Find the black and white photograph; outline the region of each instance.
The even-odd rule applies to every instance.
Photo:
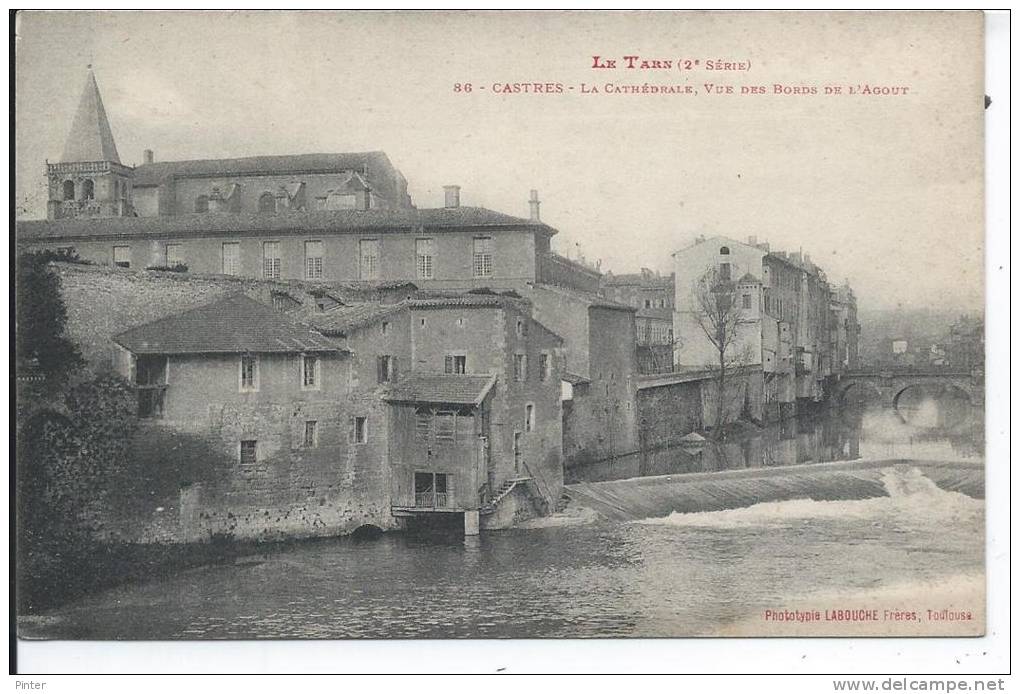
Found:
[[[623,639],[658,637],[979,637],[986,634],[986,468],[1010,463],[985,457],[985,113],[983,12],[32,11],[12,16],[12,421],[16,445],[15,529],[16,629],[21,642],[88,641]]]

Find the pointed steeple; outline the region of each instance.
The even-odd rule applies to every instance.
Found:
[[[65,145],[61,162],[86,162],[109,161],[120,164],[118,153],[96,80],[90,66],[86,80],[85,87]]]

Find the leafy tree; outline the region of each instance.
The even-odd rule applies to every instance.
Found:
[[[100,376],[77,384],[67,390],[61,413],[52,408],[36,411],[19,427],[17,466],[18,537],[17,542],[19,587],[18,600],[21,608],[30,610],[80,593],[96,570],[94,532],[102,529],[105,506],[130,463],[128,452],[137,423],[135,396],[129,384],[113,374]]]
[[[51,260],[81,262],[74,253],[45,251],[19,255],[16,268],[16,351],[20,364],[33,364],[48,378],[65,376],[84,364],[77,346],[65,335],[67,316],[66,308],[61,295],[59,277],[47,266]]]

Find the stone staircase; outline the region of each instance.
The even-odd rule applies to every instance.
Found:
[[[505,480],[496,490],[494,494],[487,504],[480,509],[481,513],[486,514],[494,512],[499,503],[511,493],[515,487],[532,482],[532,477],[516,477]]]

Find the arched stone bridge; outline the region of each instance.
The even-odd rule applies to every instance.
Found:
[[[834,385],[833,394],[837,401],[843,401],[849,390],[856,386],[870,387],[879,392],[885,406],[896,407],[902,393],[912,387],[924,385],[941,386],[958,390],[967,396],[972,405],[982,405],[984,397],[984,374],[980,371],[958,371],[942,369],[913,369],[897,370],[867,369],[842,373],[840,380]]]

